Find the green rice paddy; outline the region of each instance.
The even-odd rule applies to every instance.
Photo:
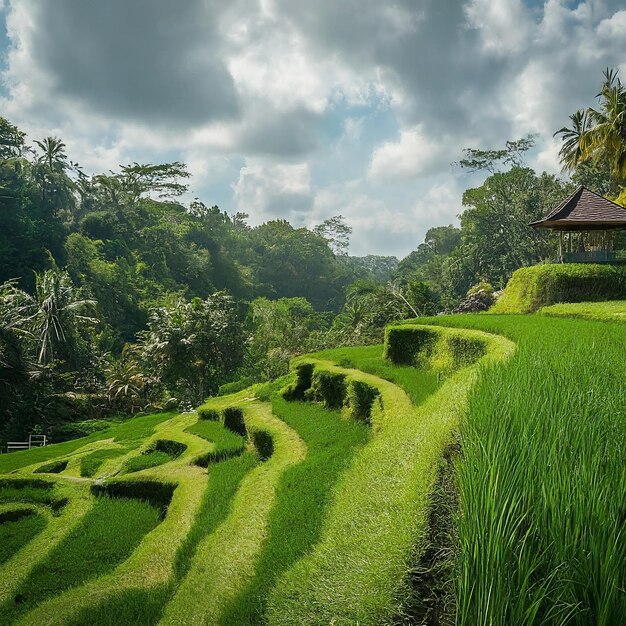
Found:
[[[623,302],[549,306],[538,315],[468,315],[417,320],[397,328],[414,364],[396,365],[383,357],[383,346],[342,348],[304,357],[345,402],[358,399],[348,388],[356,380],[369,394],[371,420],[356,420],[351,406],[329,411],[321,402],[286,400],[281,391],[289,380],[211,399],[195,414],[161,414],[131,419],[79,440],[0,456],[0,623],[77,625],[166,624],[264,625],[433,623],[466,625],[533,624],[614,626],[626,615],[626,549],[623,495],[626,491],[626,328],[619,323]],[[433,580],[420,561],[436,535],[451,565],[437,569],[446,580]],[[452,466],[442,459],[453,440],[461,449]],[[448,516],[441,528],[432,510],[433,503]],[[447,482],[438,483],[441,467],[453,468]],[[446,604],[445,613],[432,608],[438,601]]]

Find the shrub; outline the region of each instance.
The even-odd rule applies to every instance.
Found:
[[[232,432],[242,436],[243,437],[247,436],[247,431],[244,419],[244,415],[242,409],[235,407],[228,407],[223,411],[224,421],[224,426]]]
[[[247,376],[238,380],[224,384],[219,387],[218,396],[224,396],[236,393],[245,389],[259,382],[258,376]]]
[[[314,369],[314,364],[306,362],[297,364],[295,368],[296,377],[296,381],[285,389],[282,396],[288,401],[299,400],[301,401],[305,399],[305,393],[311,388]]]
[[[161,511],[163,517],[170,503],[176,488],[175,484],[149,480],[141,481],[130,480],[126,481],[112,481],[104,483],[97,483],[91,486],[91,492],[95,497],[106,496],[112,498],[121,498],[134,499],[147,502]]]
[[[612,265],[584,264],[545,264],[520,269],[514,272],[501,297],[490,310],[491,313],[532,313],[544,306],[565,302],[600,301],[626,299],[626,268]]]
[[[34,470],[34,473],[59,473],[65,470],[68,464],[68,460],[57,460],[40,466]]]
[[[352,418],[370,425],[373,405],[376,399],[380,394],[379,390],[375,387],[366,383],[356,380],[352,380],[348,386],[348,401],[350,409],[350,414]]]
[[[257,430],[252,432],[252,439],[260,460],[265,461],[271,457],[274,451],[274,444],[272,436],[267,431],[261,430]]]
[[[330,409],[340,409],[345,403],[347,393],[346,384],[346,376],[343,374],[319,369],[314,372],[310,389],[305,393],[305,398],[324,403],[325,406]]]
[[[175,459],[182,455],[187,448],[185,444],[176,441],[161,439],[154,442],[146,451],[147,452],[152,451],[163,452],[173,459]]]
[[[220,413],[216,409],[201,408],[198,408],[196,412],[201,420],[206,420],[219,422],[221,419]]]
[[[385,334],[384,353],[384,358],[390,361],[396,365],[417,365],[419,361],[428,359],[433,353],[437,335],[433,330],[419,327],[414,327],[407,325],[387,327]]]
[[[447,348],[452,359],[452,368],[455,370],[472,364],[485,355],[487,348],[485,341],[479,338],[469,337],[454,334],[447,337]]]
[[[480,292],[483,292],[489,295],[493,295],[494,289],[492,285],[488,282],[483,280],[477,283],[469,288],[466,295],[470,296]]]

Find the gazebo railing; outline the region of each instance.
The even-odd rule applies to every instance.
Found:
[[[626,251],[619,250],[617,251],[595,250],[597,251],[571,252],[564,252],[562,260],[566,263],[601,263],[626,262]]]

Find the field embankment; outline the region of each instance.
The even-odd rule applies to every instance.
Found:
[[[544,307],[559,303],[577,303],[581,302],[618,300],[626,298],[626,266],[591,264],[544,264],[519,269],[514,272],[500,298],[490,310],[491,313],[511,313],[520,314],[533,313]]]

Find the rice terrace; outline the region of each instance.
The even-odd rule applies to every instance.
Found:
[[[626,626],[626,82],[626,11],[619,0],[355,0],[209,2],[205,0],[109,0],[105,2],[0,0],[0,626]]]
[[[90,437],[0,457],[2,516],[1,612],[3,624],[233,624],[404,623],[434,610],[443,624],[456,598],[459,624],[490,624],[506,613],[514,623],[618,624],[625,613],[626,542],[622,540],[624,519],[626,414],[624,329],[620,322],[602,322],[531,315],[478,315],[410,321],[387,329],[385,345],[331,350],[299,359],[290,378],[210,400],[193,413],[141,416]],[[457,533],[449,534],[440,515],[459,508]],[[449,485],[455,467],[458,472],[458,491]]]

